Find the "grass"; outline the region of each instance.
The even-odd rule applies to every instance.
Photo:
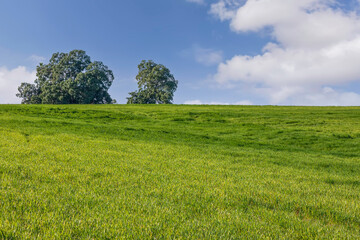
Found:
[[[0,105],[0,239],[360,239],[360,107],[337,108],[332,107],[184,106],[101,105],[97,106]]]

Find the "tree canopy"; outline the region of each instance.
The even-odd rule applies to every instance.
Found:
[[[173,100],[173,96],[175,91],[176,91],[178,82],[170,72],[170,70],[163,65],[157,64],[150,60],[148,61],[143,60],[138,66],[139,71],[136,79],[138,83],[138,91],[130,92],[130,97],[126,98],[128,99],[127,104],[171,104]]]
[[[34,84],[26,83],[22,83],[19,87],[17,96],[22,99],[22,103],[27,104],[102,104],[111,103],[114,101],[110,96],[108,91],[114,79],[113,73],[102,62],[96,61],[92,62],[89,56],[82,50],[74,50],[68,53],[54,53],[51,58],[48,64],[40,63],[37,67],[36,79]]]

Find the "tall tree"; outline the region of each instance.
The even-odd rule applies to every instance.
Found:
[[[41,63],[37,68],[37,78],[34,84],[23,83],[18,87],[19,93],[16,95],[22,99],[22,103],[27,104],[97,104],[113,103],[108,91],[114,79],[113,73],[101,62],[96,61],[91,62],[90,57],[82,50],[74,50],[68,53],[54,53],[48,64]]]
[[[171,104],[173,100],[173,96],[175,91],[176,91],[178,82],[170,72],[170,70],[163,65],[157,64],[150,60],[148,61],[143,60],[138,66],[139,71],[136,79],[138,82],[138,91],[130,92],[130,97],[126,98],[128,99],[127,104]]]

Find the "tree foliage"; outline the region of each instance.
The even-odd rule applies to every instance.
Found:
[[[173,100],[173,96],[175,91],[176,91],[178,82],[170,72],[170,70],[163,65],[154,63],[153,61],[147,61],[143,60],[138,66],[139,71],[136,79],[138,82],[138,91],[130,92],[130,97],[128,97],[128,104],[171,104]]]
[[[113,103],[108,91],[114,79],[113,73],[101,62],[97,61],[91,62],[90,58],[83,50],[74,50],[68,53],[54,53],[48,64],[41,63],[37,68],[37,78],[34,84],[23,83],[18,87],[19,93],[16,95],[22,99],[22,103],[27,104],[98,104]]]

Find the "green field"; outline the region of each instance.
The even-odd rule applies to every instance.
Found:
[[[360,107],[280,107],[236,106],[94,105],[88,106],[0,105],[0,239],[360,239]]]

